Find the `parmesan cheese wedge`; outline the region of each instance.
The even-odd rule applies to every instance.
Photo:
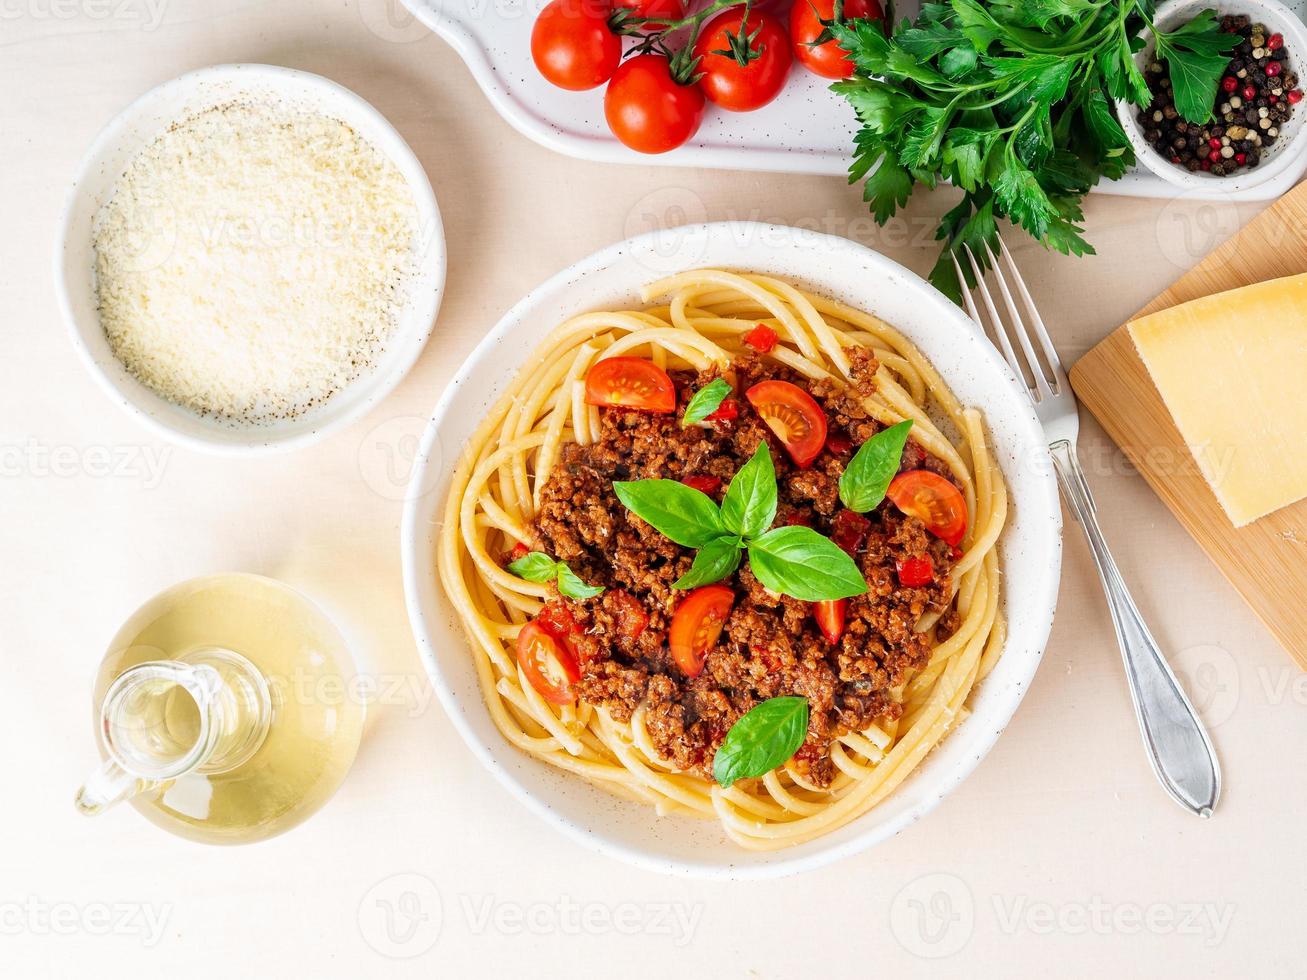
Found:
[[[1243,526],[1307,496],[1307,274],[1253,285],[1200,299],[1132,321],[1128,328],[1142,359],[1197,464],[1235,528]]]

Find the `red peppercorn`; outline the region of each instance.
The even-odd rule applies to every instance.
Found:
[[[1210,153],[1208,159],[1213,163],[1219,162],[1221,159],[1221,154],[1219,149],[1213,149]]]
[[[1232,93],[1238,88],[1238,81],[1236,77],[1232,76],[1225,76],[1222,81],[1222,87],[1225,92]]]
[[[1206,159],[1201,161],[1201,169],[1205,171],[1210,171],[1213,163],[1209,160]]]
[[[1266,46],[1271,51],[1277,50],[1283,47],[1284,41],[1282,34],[1277,33],[1272,35],[1267,39]]]
[[[1275,77],[1280,75],[1284,67],[1281,62],[1272,60],[1267,63],[1264,70],[1267,77]]]
[[[1278,96],[1272,94],[1268,96],[1268,103],[1272,105],[1278,104],[1279,100]]]
[[[1287,93],[1287,99],[1290,104],[1297,104],[1303,99],[1303,91],[1299,89],[1294,89]]]
[[[1257,91],[1255,87],[1250,84],[1243,89],[1243,97],[1247,100],[1251,100],[1255,99],[1257,95]]]
[[[1246,153],[1239,152],[1241,153],[1236,153],[1234,158],[1237,164],[1242,165],[1246,164],[1247,157]]]
[[[1213,149],[1219,150],[1221,148],[1222,144],[1220,139],[1215,137],[1211,137],[1208,142],[1210,147]]]

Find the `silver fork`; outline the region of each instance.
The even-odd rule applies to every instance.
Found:
[[[1084,530],[1103,585],[1122,655],[1136,716],[1154,773],[1172,798],[1197,816],[1209,817],[1219,798],[1221,783],[1220,769],[1210,738],[1144,622],[1111,555],[1096,518],[1096,507],[1076,454],[1079,419],[1076,399],[1042,320],[1005,244],[999,239],[1001,262],[986,243],[985,253],[1007,317],[1005,326],[977,258],[966,245],[964,250],[977,282],[975,289],[988,316],[993,337],[1018,379],[1025,383],[1046,436],[1060,487],[1072,512]],[[963,290],[967,311],[983,332],[986,328],[972,294]],[[1027,313],[1024,319],[1014,298],[1009,279]],[[962,270],[954,255],[959,282],[966,285]],[[1036,353],[1032,335],[1044,360]]]

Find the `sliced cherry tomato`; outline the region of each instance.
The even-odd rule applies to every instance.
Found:
[[[672,77],[669,58],[655,54],[642,54],[623,62],[613,74],[605,93],[605,117],[610,130],[626,146],[640,152],[653,154],[669,151],[687,142],[697,133],[705,112],[705,99],[702,91],[696,84],[682,84]]]
[[[828,435],[825,448],[834,455],[841,456],[848,454],[853,448],[852,441],[848,436],[842,433],[835,432]]]
[[[921,520],[934,535],[955,546],[960,543],[967,529],[968,517],[966,502],[960,490],[945,478],[931,471],[918,469],[905,472],[895,477],[888,488],[887,495],[900,511]]]
[[[815,603],[813,609],[814,617],[825,639],[832,644],[838,643],[844,631],[846,618],[847,604],[847,599],[825,600]]]
[[[838,79],[851,77],[854,69],[853,61],[832,37],[821,44],[814,44],[826,29],[822,21],[833,21],[835,0],[794,0],[789,19],[789,29],[796,57],[806,68],[825,78]],[[865,19],[884,20],[884,12],[878,0],[845,0],[841,20]]]
[[[743,335],[743,342],[760,353],[769,353],[776,345],[779,338],[776,331],[764,324],[759,324]]]
[[[707,98],[725,109],[733,111],[753,111],[771,102],[781,91],[793,62],[790,40],[780,19],[772,14],[743,5],[725,10],[708,21],[695,45],[694,54],[699,60],[697,71],[701,73],[699,84]]]
[[[668,374],[648,360],[635,357],[613,357],[596,362],[588,371],[586,379],[586,403],[597,406],[625,408],[664,414],[674,412],[676,405],[676,393],[674,385]]]
[[[575,91],[595,88],[610,79],[621,63],[622,41],[609,27],[611,5],[603,0],[551,0],[538,16],[533,27],[531,39],[532,57],[540,73],[555,86]]]
[[[643,633],[649,622],[648,614],[641,603],[626,590],[612,590],[607,594],[611,597],[610,604],[617,619],[617,629],[623,636],[633,639]]]
[[[748,389],[746,397],[772,432],[779,438],[794,461],[801,468],[807,468],[821,451],[827,436],[827,420],[820,406],[802,389],[788,382],[780,381],[764,381]]]
[[[706,417],[705,421],[712,422],[722,422],[731,421],[737,418],[739,414],[739,408],[738,403],[735,399],[727,398],[722,401],[717,410]]]
[[[523,627],[517,639],[517,659],[523,673],[534,689],[550,704],[566,705],[575,702],[575,685],[581,679],[576,657],[565,643],[556,638],[537,622],[533,621]]]
[[[577,628],[571,612],[562,600],[547,602],[534,621],[548,633],[558,638],[563,638]]]
[[[716,493],[722,482],[720,478],[704,475],[694,475],[681,479],[681,483],[710,496]]]
[[[668,23],[681,19],[685,12],[685,0],[617,0],[616,7],[628,9],[634,17],[651,18],[657,21]],[[648,27],[652,28],[654,23],[646,23]]]
[[[715,646],[734,602],[734,593],[726,586],[710,585],[691,590],[676,609],[671,623],[669,639],[673,659],[686,676],[694,678],[702,671],[707,653]]]
[[[922,587],[933,583],[935,579],[934,567],[929,557],[909,557],[896,560],[896,572],[901,585],[911,588]]]
[[[864,541],[870,528],[870,521],[865,517],[853,511],[845,509],[837,513],[832,523],[831,541],[851,556],[855,555]]]

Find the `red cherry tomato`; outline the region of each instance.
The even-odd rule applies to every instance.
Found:
[[[776,331],[764,324],[759,324],[743,335],[743,342],[760,353],[769,353],[776,345],[779,339]]]
[[[911,588],[922,587],[933,583],[935,579],[934,567],[929,557],[909,557],[896,560],[896,572],[901,585]]]
[[[802,389],[788,382],[780,381],[764,381],[748,389],[746,397],[772,432],[779,438],[794,461],[801,468],[807,468],[820,452],[825,443],[827,432],[827,420],[820,406]]]
[[[945,478],[927,470],[911,470],[895,476],[886,494],[899,510],[922,521],[933,534],[954,546],[960,543],[967,529],[968,513],[965,500],[960,490]]]
[[[645,54],[631,58],[620,65],[612,76],[605,94],[605,116],[610,130],[625,145],[640,152],[653,154],[670,151],[690,140],[698,130],[704,114],[705,102],[702,90],[696,85],[682,85],[671,76],[669,59],[661,55]]]
[[[710,496],[715,494],[720,488],[722,482],[720,478],[704,475],[694,475],[684,478],[679,482]]]
[[[832,644],[838,643],[844,631],[846,618],[847,604],[846,599],[820,601],[814,604],[814,617],[825,639]]]
[[[794,0],[789,19],[789,28],[795,56],[804,67],[822,77],[834,79],[849,78],[854,69],[853,62],[833,38],[814,46],[815,42],[825,30],[822,20],[829,21],[834,18],[834,0]],[[883,20],[884,12],[878,0],[845,0],[842,20],[865,19]]]
[[[617,622],[617,627],[620,634],[633,639],[643,633],[648,624],[649,618],[642,604],[626,590],[613,590],[609,593]]]
[[[722,401],[717,410],[706,417],[705,421],[712,422],[722,422],[731,421],[737,418],[739,413],[739,405],[734,399],[728,398]]]
[[[611,14],[611,6],[604,0],[552,0],[541,12],[535,21],[531,38],[532,57],[540,73],[555,86],[576,91],[594,88],[609,80],[620,65],[622,47],[621,40],[609,27],[608,19]]]
[[[650,18],[663,22],[668,23],[681,19],[685,12],[685,0],[617,0],[616,7],[630,10],[633,16],[644,18]],[[654,26],[651,22],[648,26],[652,28]]]
[[[863,543],[870,528],[870,521],[865,517],[853,511],[845,509],[838,512],[832,523],[831,541],[851,556],[854,556]]]
[[[676,609],[671,624],[669,637],[671,653],[676,664],[686,676],[694,678],[702,671],[707,653],[715,646],[733,605],[734,595],[728,587],[717,585],[709,585],[692,590]]]
[[[566,705],[575,702],[575,686],[580,677],[576,658],[567,645],[550,634],[538,622],[530,622],[522,628],[517,641],[517,659],[524,675],[534,689],[550,704]]]
[[[561,600],[547,602],[533,621],[551,635],[557,638],[563,638],[576,629],[576,625],[572,615],[566,604]]]
[[[615,407],[664,414],[674,412],[676,405],[676,394],[674,385],[668,374],[648,360],[635,357],[614,357],[598,361],[588,371],[585,384],[587,404],[604,407]]]
[[[694,53],[700,60],[697,70],[703,75],[698,82],[708,99],[730,111],[753,111],[772,101],[782,90],[793,60],[789,38],[780,20],[770,13],[741,6],[727,9],[709,20],[695,45]]]

